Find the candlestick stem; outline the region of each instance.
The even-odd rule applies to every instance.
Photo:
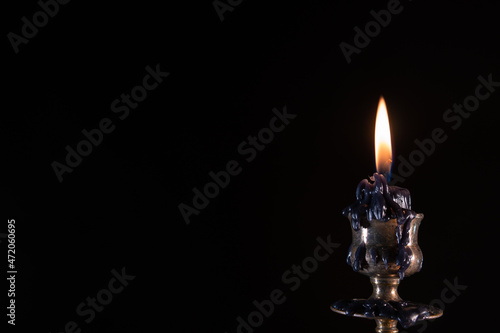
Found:
[[[402,300],[399,295],[397,290],[401,279],[397,276],[382,277],[378,276],[370,277],[373,288],[373,292],[370,299],[382,299],[388,301],[400,301]]]
[[[398,333],[399,331],[397,328],[397,320],[393,319],[380,318],[376,318],[375,320],[377,325],[375,331],[378,333]]]

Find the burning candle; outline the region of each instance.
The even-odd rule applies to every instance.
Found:
[[[356,191],[356,201],[341,212],[351,221],[353,243],[350,247],[347,262],[356,271],[369,276],[373,287],[373,294],[367,299],[340,300],[332,304],[331,309],[336,312],[347,315],[375,319],[377,323],[377,332],[398,332],[396,326],[398,321],[406,329],[421,320],[438,318],[443,314],[442,310],[428,305],[405,301],[399,297],[397,290],[400,280],[421,270],[423,256],[417,241],[418,228],[423,216],[412,211],[410,193],[407,189],[388,185],[392,164],[392,153],[390,127],[385,101],[381,96],[378,108],[375,129],[375,143],[376,171],[370,178],[361,180]]]
[[[362,228],[368,227],[368,221],[376,220],[387,221],[392,218],[397,218],[397,226],[395,231],[398,243],[398,255],[396,261],[399,266],[399,275],[402,280],[405,271],[410,265],[413,255],[408,245],[410,221],[417,215],[411,208],[411,198],[410,193],[407,189],[395,186],[388,186],[392,164],[392,148],[389,119],[384,98],[380,97],[377,113],[375,129],[375,159],[377,172],[367,179],[363,179],[358,185],[356,192],[356,201],[341,212],[347,217],[351,214],[351,222],[353,230],[358,231]],[[363,266],[366,253],[361,245],[356,252],[352,266],[356,272]],[[377,254],[370,254],[373,260],[377,261]],[[385,262],[388,258],[379,258]]]

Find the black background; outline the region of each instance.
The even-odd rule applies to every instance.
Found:
[[[497,286],[493,277],[498,197],[496,186],[500,92],[494,92],[455,130],[442,119],[445,111],[474,93],[480,75],[500,82],[498,8],[493,1],[402,1],[403,10],[348,63],[339,48],[341,42],[353,43],[355,25],[362,28],[372,19],[369,11],[387,9],[387,1],[243,1],[221,21],[210,0],[200,2],[72,2],[60,6],[59,11],[16,55],[7,37],[8,32],[20,34],[23,16],[30,18],[41,8],[34,0],[4,4],[4,101],[1,121],[3,168],[1,185],[3,221],[0,231],[6,233],[7,219],[16,218],[17,311],[16,329],[61,332],[68,321],[75,321],[83,332],[139,332],[153,329],[180,332],[236,332],[238,315],[245,318],[255,309],[251,302],[266,300],[275,288],[283,291],[286,299],[254,332],[312,332],[373,331],[374,322],[331,313],[329,306],[336,299],[369,296],[371,288],[368,278],[352,271],[344,262],[351,237],[348,222],[339,212],[353,201],[357,183],[374,172],[373,132],[378,97],[384,94],[391,123],[396,172],[400,155],[407,158],[416,148],[414,140],[429,138],[433,129],[442,128],[448,137],[401,185],[411,190],[414,210],[425,214],[418,239],[425,258],[422,271],[402,282],[399,292],[404,299],[427,303],[440,298],[447,279],[468,287],[445,308],[445,316],[427,325],[426,333],[490,325],[495,318],[485,316],[485,307]],[[60,184],[52,168],[53,161],[64,163],[66,144],[74,148],[84,138],[80,131],[96,128],[102,118],[110,118],[116,127]],[[187,226],[177,206],[182,203],[192,205],[193,188],[201,189],[210,181],[209,172],[223,170],[229,160],[239,161],[242,170]],[[147,65],[171,74],[123,121],[109,109],[112,101],[142,82]],[[250,163],[236,150],[239,144],[269,125],[273,108],[285,108],[297,116]],[[88,324],[74,309],[108,285],[112,269],[123,269],[136,278]],[[294,291],[281,279],[284,272],[313,254],[318,237],[328,237],[341,245]],[[422,325],[407,331],[422,332]]]

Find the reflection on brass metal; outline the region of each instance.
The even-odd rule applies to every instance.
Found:
[[[359,261],[359,273],[369,276],[373,287],[373,294],[367,299],[357,299],[337,301],[330,308],[335,312],[351,316],[374,319],[377,325],[376,332],[398,332],[397,325],[398,321],[405,329],[421,320],[438,318],[443,314],[442,310],[431,306],[402,300],[398,293],[397,289],[400,282],[399,267],[397,260],[399,248],[396,233],[397,219],[391,219],[385,222],[377,220],[367,221],[368,225],[357,231],[352,228],[352,243],[347,262],[354,267],[355,260]],[[424,214],[418,214],[413,220],[409,222],[409,240],[407,245],[411,250],[410,266],[406,269],[404,276],[408,277],[419,271],[422,265],[423,257],[422,252],[418,244],[418,230]],[[361,259],[359,253],[364,254]]]

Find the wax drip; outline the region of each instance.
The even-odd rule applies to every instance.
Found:
[[[395,186],[388,186],[386,178],[381,174],[375,173],[368,179],[363,179],[358,185],[356,192],[356,201],[343,210],[342,214],[347,217],[351,214],[351,224],[353,230],[358,231],[363,227],[368,227],[368,221],[376,220],[385,221],[394,218],[397,220],[397,226],[395,231],[398,244],[398,253],[396,259],[396,264],[400,266],[398,273],[401,279],[403,279],[405,270],[410,266],[413,255],[411,248],[407,246],[409,241],[410,221],[417,215],[411,208],[411,198],[410,193],[407,189]],[[352,266],[354,271],[361,269],[364,264],[366,249],[365,243],[361,243],[361,245],[357,248]],[[388,258],[387,253],[383,253],[378,257],[376,250],[370,249],[369,253],[371,259],[376,263],[380,258],[388,269]],[[350,249],[348,258],[350,257],[352,249]]]
[[[352,266],[350,258],[352,253],[352,243],[349,247],[348,254],[346,260],[348,265],[351,266]]]
[[[375,247],[372,247],[369,251],[370,257],[372,260],[375,265],[377,263],[378,255],[377,251]]]
[[[423,320],[429,317],[431,313],[437,310],[431,306],[411,302],[401,301],[386,301],[382,299],[358,299],[356,300],[341,300],[333,303],[332,307],[341,311],[345,311],[346,315],[351,316],[358,314],[363,315],[369,318],[382,317],[384,318],[395,319],[406,329],[412,326],[418,321]]]
[[[385,266],[386,271],[387,270],[389,266],[389,262],[390,256],[389,251],[385,249],[383,249],[382,252],[382,260]]]
[[[361,243],[356,250],[355,255],[354,261],[352,267],[355,272],[357,272],[363,267],[366,253],[366,247],[365,243]]]

